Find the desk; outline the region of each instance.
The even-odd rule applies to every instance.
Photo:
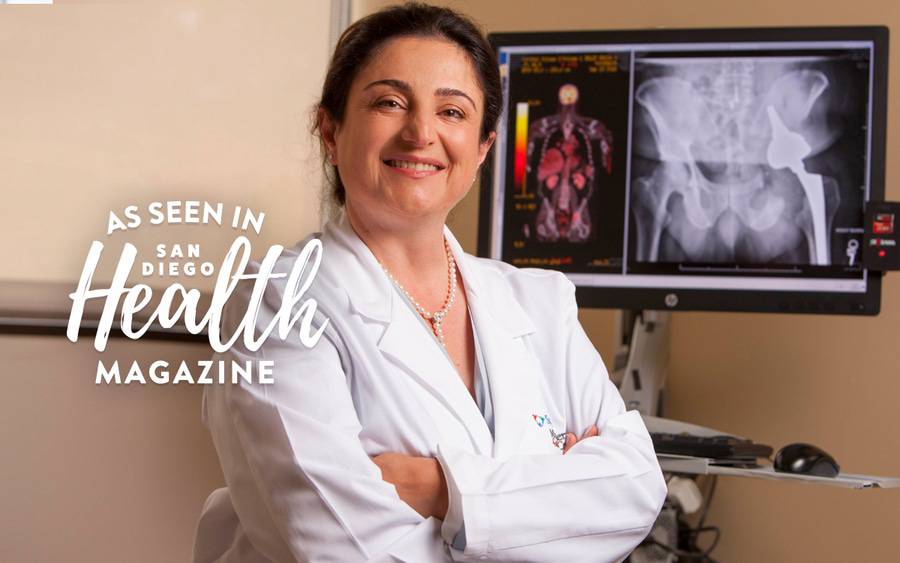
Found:
[[[852,474],[846,474],[842,473],[833,478],[777,472],[770,466],[764,466],[757,468],[742,468],[718,465],[712,459],[666,454],[657,454],[661,468],[665,472],[688,474],[734,476],[758,478],[787,481],[799,481],[807,483],[856,489],[881,488],[900,488],[900,478]]]

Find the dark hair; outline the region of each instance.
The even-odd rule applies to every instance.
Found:
[[[447,8],[412,2],[390,7],[360,19],[344,31],[337,44],[326,74],[321,99],[317,106],[313,132],[321,138],[318,113],[324,109],[334,121],[340,123],[344,116],[347,100],[352,83],[359,71],[378,48],[389,40],[406,36],[439,37],[455,43],[467,53],[475,69],[484,98],[484,109],[480,136],[483,143],[496,128],[496,124],[502,109],[502,92],[498,66],[493,50],[477,26],[468,18]],[[345,190],[336,168],[332,165],[331,196],[339,206],[345,203]]]

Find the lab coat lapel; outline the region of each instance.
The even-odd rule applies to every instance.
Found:
[[[437,341],[430,334],[408,304],[407,305],[395,290],[391,295],[392,305],[392,316],[391,321],[378,344],[379,349],[399,364],[423,387],[434,395],[464,426],[476,451],[487,456],[491,450],[492,438],[483,416],[461,379]]]
[[[456,256],[461,256],[460,269],[467,287],[468,302],[474,325],[479,340],[491,391],[494,416],[494,439],[493,456],[498,459],[505,459],[517,453],[527,425],[533,423],[533,410],[540,401],[540,391],[538,387],[538,363],[521,338],[536,331],[530,318],[499,278],[501,274],[486,271],[476,258],[463,255],[459,248]]]
[[[492,438],[483,416],[456,371],[436,340],[430,334],[417,315],[396,290],[369,249],[355,233],[345,215],[335,221],[331,230],[326,230],[327,236],[337,243],[330,252],[326,245],[326,258],[332,260],[331,264],[343,270],[350,310],[372,322],[382,324],[386,327],[378,342],[378,348],[428,392],[434,395],[464,427],[473,446],[479,454],[490,455]]]

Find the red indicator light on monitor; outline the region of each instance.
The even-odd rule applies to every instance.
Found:
[[[883,258],[884,257],[886,256],[886,251],[883,249],[882,249],[878,251],[878,256]]]

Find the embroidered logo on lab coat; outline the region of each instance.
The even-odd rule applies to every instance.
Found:
[[[541,415],[533,414],[533,419],[539,428],[547,427],[551,437],[553,445],[563,451],[566,442],[565,433],[558,433],[553,429],[551,420],[548,414]]]

